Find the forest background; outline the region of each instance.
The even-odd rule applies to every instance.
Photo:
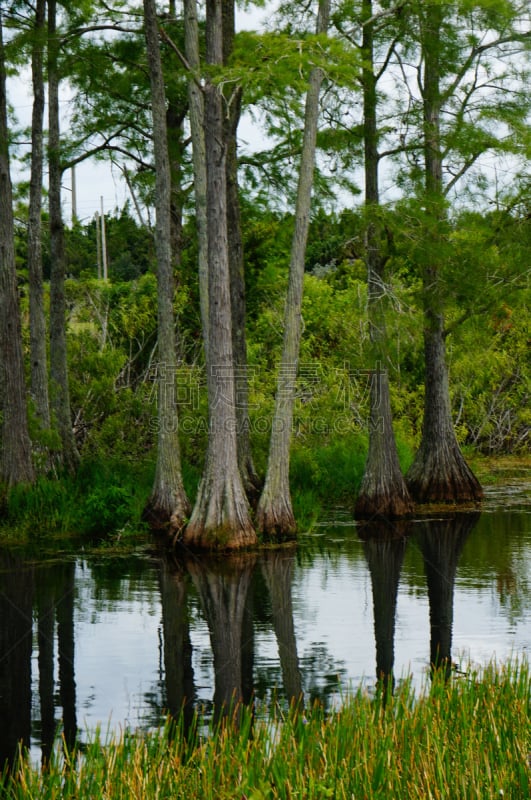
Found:
[[[215,450],[237,454],[242,484],[253,506],[271,466],[277,399],[290,395],[293,406],[287,457],[294,518],[306,525],[326,507],[353,506],[368,478],[373,416],[383,406],[374,376],[386,375],[400,471],[407,475],[426,440],[426,349],[433,317],[448,367],[452,433],[464,457],[527,453],[529,430],[529,11],[519,2],[338,4],[324,14],[294,3],[277,7],[262,32],[235,31],[233,2],[212,0],[197,17],[194,3],[158,9],[156,47],[147,30],[154,5],[43,2],[3,4],[2,255],[2,467],[4,520],[19,531],[137,531],[140,517],[180,538],[197,491],[218,496],[222,529],[230,489],[206,486],[213,439],[213,416],[221,398],[248,415],[243,425],[252,454],[252,469],[242,468],[241,440]],[[90,156],[111,161],[126,179],[132,200],[102,219],[64,224],[61,184],[67,172]],[[208,228],[220,206],[228,241],[226,267],[231,266],[232,384],[214,384],[205,360],[216,294],[213,281],[223,273],[219,232],[202,241],[201,213]],[[317,75],[319,106],[311,214],[303,252],[304,277],[300,313],[288,294],[299,215],[310,89]],[[209,88],[221,112],[218,131],[224,170],[223,205],[211,179],[200,197],[201,164],[210,178],[217,160],[200,151],[198,129],[209,143]],[[31,130],[23,131],[9,112],[6,78],[30,67],[34,100]],[[157,147],[157,56],[163,69],[165,143],[169,188],[163,186],[164,162]],[[281,367],[290,302],[301,327],[300,353]],[[260,130],[261,151],[236,146],[238,125],[243,110]],[[31,180],[11,186],[9,161],[27,151]],[[161,355],[164,294],[171,297],[171,355]],[[71,90],[69,129],[59,130],[59,86]],[[235,323],[235,288],[245,299],[245,321]],[[193,109],[199,95],[202,118],[194,128]],[[276,520],[275,534],[293,533],[289,521],[284,527]],[[166,447],[178,458],[172,464],[160,457]],[[245,356],[237,360],[242,328]],[[164,218],[171,254],[164,250]],[[451,502],[479,499],[456,494]],[[218,463],[212,474],[232,472]],[[169,485],[171,502],[159,501]],[[195,35],[185,26],[195,18]]]

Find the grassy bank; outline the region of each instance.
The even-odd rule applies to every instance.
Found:
[[[65,475],[58,478],[40,477],[33,486],[20,485],[0,500],[0,544],[30,546],[48,544],[54,547],[60,542],[69,542],[72,547],[88,545],[92,537],[109,547],[116,546],[122,550],[146,538],[147,527],[141,523],[142,510],[151,491],[155,466],[152,457],[136,461],[121,459],[83,460],[76,476]],[[301,530],[308,530],[329,508],[338,507],[351,511],[363,474],[367,440],[361,435],[353,435],[323,446],[297,444],[292,455],[290,480],[295,515]],[[531,457],[523,455],[487,457],[469,453],[467,457],[482,484],[486,487],[526,481],[531,467]],[[183,462],[184,481],[189,496],[193,501],[200,476],[200,467]],[[403,471],[407,470],[414,453],[407,444],[399,441],[399,454]]]
[[[103,742],[96,738],[79,755],[74,751],[57,757],[43,773],[23,759],[0,784],[0,796],[6,800],[72,798],[132,798],[143,800],[154,798],[208,798],[212,800],[264,800],[268,798],[335,798],[339,800],[371,798],[415,800],[506,797],[520,800],[531,797],[530,670],[524,661],[455,678],[448,682],[437,676],[428,691],[415,698],[407,681],[385,703],[382,697],[370,698],[360,691],[330,716],[317,707],[303,714],[279,715],[264,724],[244,717],[239,732],[229,725],[220,726],[215,735],[205,736],[189,745],[179,731],[171,738],[168,730],[150,735],[123,734],[118,740]]]

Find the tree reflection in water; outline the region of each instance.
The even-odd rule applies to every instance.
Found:
[[[302,680],[297,650],[294,621],[292,598],[292,591],[293,571],[295,560],[295,549],[288,550],[284,549],[266,552],[261,560],[262,572],[271,598],[273,625],[278,644],[279,655],[285,694],[290,704],[303,704]]]
[[[32,614],[34,598],[37,611],[37,629],[40,715],[41,719],[39,735],[43,764],[50,757],[57,732],[56,708],[57,702],[54,678],[55,626],[57,620],[57,648],[60,704],[62,709],[62,732],[66,745],[72,747],[77,735],[76,692],[74,670],[74,588],[75,565],[73,561],[36,568],[7,552],[0,552],[0,662],[0,763],[11,762],[20,743],[24,748],[30,745],[32,700],[31,691],[31,668],[33,625]]]
[[[437,669],[443,670],[447,678],[450,676],[452,667],[451,655],[455,577],[459,560],[466,540],[480,518],[479,512],[453,514],[442,518],[421,520],[416,523],[416,540],[422,553],[426,577],[430,611],[430,662],[432,670]]]
[[[185,560],[186,568],[191,576],[199,596],[209,631],[214,663],[214,719],[230,715],[238,723],[241,704],[248,700],[244,687],[253,686],[252,660],[243,655],[248,654],[249,620],[245,610],[251,596],[249,591],[257,557],[253,552],[204,557],[187,556]],[[244,667],[251,673],[244,676]]]
[[[19,741],[24,746],[29,745],[31,729],[31,665],[32,643],[32,611],[34,580],[33,569],[16,556],[6,551],[0,551],[0,618],[2,622],[0,626],[0,770],[11,763],[16,754]]]
[[[173,719],[182,721],[186,736],[193,722],[195,694],[196,695],[192,662],[192,647],[187,602],[187,593],[186,572],[183,564],[179,559],[168,557],[160,560],[159,576],[163,633],[163,652],[167,707],[167,711]]]
[[[370,573],[373,598],[374,628],[376,647],[376,673],[378,685],[386,693],[393,690],[394,682],[394,645],[396,610],[399,581],[406,545],[406,537],[411,525],[408,521],[387,522],[383,520],[374,520],[358,525],[358,534],[363,542],[364,553]]]

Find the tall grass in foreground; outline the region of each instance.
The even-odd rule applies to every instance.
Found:
[[[95,737],[79,756],[75,751],[56,757],[42,773],[23,759],[0,783],[0,796],[9,800],[62,798],[134,798],[140,800],[160,798],[263,800],[267,798],[334,798],[338,800],[370,798],[401,799],[518,798],[531,797],[530,665],[524,661],[445,681],[442,676],[435,676],[431,687],[417,697],[406,680],[392,697],[368,697],[360,691],[330,715],[318,707],[283,718],[280,712],[267,722],[252,722],[250,715],[244,715],[239,731],[227,724],[188,745],[181,731],[170,737],[169,730],[147,735],[122,734],[121,738],[104,743]]]

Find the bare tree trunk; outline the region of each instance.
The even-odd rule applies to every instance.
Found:
[[[208,298],[208,247],[207,224],[207,185],[204,131],[204,101],[199,82],[200,59],[199,48],[199,39],[196,0],[184,0],[185,51],[188,64],[192,71],[188,86],[189,114],[193,156],[194,190],[198,251],[198,267],[200,304],[205,360],[208,364],[208,331],[209,321]]]
[[[369,329],[375,368],[371,375],[370,398],[369,449],[363,477],[355,508],[355,515],[359,518],[386,517],[395,518],[411,513],[413,505],[400,467],[392,423],[388,376],[383,365],[386,359],[386,335],[384,306],[386,301],[385,282],[385,258],[382,252],[382,232],[375,213],[379,204],[379,165],[377,123],[377,78],[374,68],[374,29],[372,0],[363,0],[362,13],[364,18],[362,51],[363,56],[364,139],[365,159],[365,203],[369,218],[366,234]]]
[[[51,427],[48,390],[48,371],[46,347],[46,323],[44,305],[42,262],[42,229],[43,143],[44,91],[43,62],[46,0],[37,0],[35,11],[35,22],[34,41],[32,51],[32,74],[33,98],[31,140],[32,144],[28,226],[28,257],[30,320],[30,359],[31,393],[36,413],[41,429],[47,430]],[[44,468],[49,467],[49,456],[44,452]]]
[[[67,360],[65,282],[66,262],[64,240],[64,228],[61,205],[61,190],[62,170],[60,157],[59,102],[59,80],[58,57],[60,42],[56,26],[57,0],[48,0],[48,65],[49,111],[48,157],[49,171],[49,216],[51,259],[50,294],[50,347],[51,403],[54,419],[61,441],[61,450],[60,461],[68,471],[75,471],[79,460],[72,427]]]
[[[217,549],[233,549],[256,545],[257,537],[251,522],[249,505],[243,488],[237,457],[235,396],[227,232],[225,147],[223,141],[223,99],[219,89],[208,80],[205,89],[205,135],[207,178],[207,208],[209,273],[208,277],[209,307],[207,381],[209,412],[209,438],[205,466],[192,516],[184,534],[184,544],[195,547]],[[222,64],[222,37],[221,0],[210,0],[207,4],[207,61],[211,64]]]
[[[422,503],[438,502],[455,503],[478,502],[483,495],[481,486],[464,459],[457,441],[452,421],[446,355],[444,316],[444,290],[441,284],[437,255],[440,250],[440,232],[445,223],[440,132],[441,99],[440,94],[440,33],[444,12],[441,6],[427,6],[421,21],[421,29],[424,65],[423,86],[425,175],[425,202],[429,223],[433,231],[429,245],[432,261],[424,267],[423,278],[425,379],[424,414],[421,444],[406,478],[409,490],[416,501]]]
[[[9,159],[5,56],[3,37],[2,21],[0,16],[0,375],[2,408],[2,418],[0,434],[0,481],[9,487],[22,482],[32,482],[34,478],[31,445],[28,429],[21,326],[17,286],[14,244],[14,227],[12,203],[12,189]]]
[[[265,484],[257,509],[257,527],[265,534],[272,537],[288,537],[296,534],[296,523],[293,513],[289,482],[289,471],[295,384],[298,368],[302,324],[301,315],[305,256],[309,224],[316,144],[320,89],[323,77],[322,69],[314,68],[311,73],[306,100],[303,144],[299,176],[295,217],[295,228],[292,242],[287,296],[284,315],[284,332],[282,356],[277,383],[277,390]],[[329,0],[320,0],[317,33],[324,33],[328,30]]]
[[[225,121],[228,248],[231,294],[232,332],[235,380],[237,429],[238,463],[247,497],[254,506],[258,502],[260,482],[252,457],[250,434],[246,332],[246,310],[244,268],[244,260],[238,179],[237,130],[241,114],[242,87],[237,87],[233,92]],[[223,59],[226,64],[232,52],[235,29],[234,0],[223,0]]]
[[[157,460],[153,490],[143,514],[144,518],[155,528],[166,528],[171,536],[180,536],[191,508],[183,486],[177,417],[176,388],[177,362],[175,348],[175,322],[173,308],[174,286],[172,265],[171,232],[171,180],[167,141],[166,104],[158,35],[158,27],[154,0],[144,0],[144,25],[151,84],[151,94],[156,175],[156,236],[158,297],[158,427]]]

